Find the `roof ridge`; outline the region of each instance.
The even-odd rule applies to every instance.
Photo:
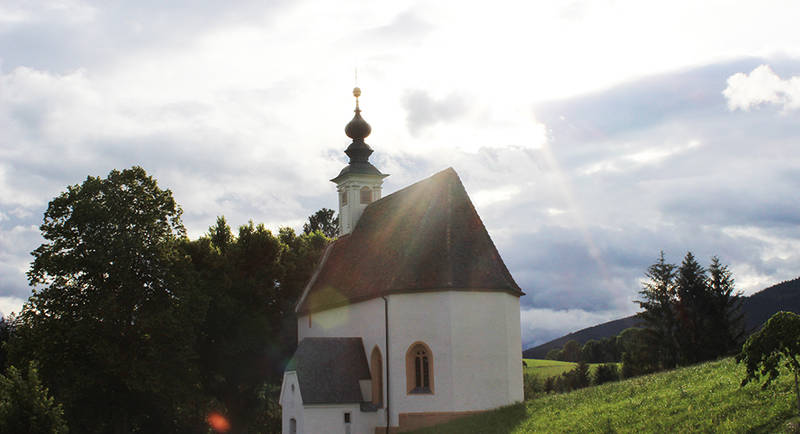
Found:
[[[419,186],[419,185],[430,181],[434,178],[441,175],[452,172],[453,175],[460,180],[460,178],[455,170],[451,166],[447,168],[439,171],[428,177],[418,181],[401,189],[384,196],[380,199],[369,204],[367,207],[368,208],[374,204],[384,201],[391,198],[396,195],[406,192]]]

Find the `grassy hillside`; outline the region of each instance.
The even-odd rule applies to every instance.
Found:
[[[577,363],[552,360],[542,359],[523,359],[527,365],[524,369],[525,373],[532,373],[543,379],[550,377],[558,376],[563,373],[574,369],[577,365]],[[600,364],[594,363],[589,364],[590,370],[590,374]]]
[[[419,433],[518,433],[541,432],[779,432],[787,420],[794,416],[794,397],[790,375],[784,375],[769,389],[763,390],[755,383],[739,388],[745,369],[729,358],[699,365],[584,389],[565,394],[547,396],[497,410],[468,417],[425,430],[415,431]]]

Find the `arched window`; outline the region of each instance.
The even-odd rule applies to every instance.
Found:
[[[411,345],[406,355],[406,365],[407,393],[412,394],[430,394],[434,392],[434,376],[433,365],[434,361],[432,352],[428,346],[421,342],[418,342]]]
[[[360,193],[360,200],[361,204],[368,204],[372,202],[372,190],[368,187],[365,186],[361,188]]]
[[[372,403],[380,409],[382,406],[382,399],[383,395],[382,390],[382,357],[379,349],[376,345],[372,352],[370,360],[370,368],[372,383]]]

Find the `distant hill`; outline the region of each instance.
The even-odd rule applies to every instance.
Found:
[[[775,313],[782,310],[800,313],[800,277],[774,285],[743,299],[742,307],[744,312],[745,326],[748,334],[759,327]],[[548,351],[554,348],[561,348],[568,341],[573,339],[582,344],[589,340],[594,339],[598,340],[618,334],[625,329],[637,325],[638,321],[635,316],[629,316],[580,330],[558,338],[541,345],[524,350],[523,358],[544,358]]]

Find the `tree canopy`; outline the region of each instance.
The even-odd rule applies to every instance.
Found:
[[[652,369],[662,369],[671,368],[679,364],[688,364],[711,359],[734,352],[740,343],[743,335],[742,315],[740,311],[741,299],[735,289],[733,276],[717,257],[712,257],[708,271],[699,264],[692,253],[688,252],[679,267],[666,262],[662,251],[658,261],[648,268],[640,295],[641,299],[636,301],[643,310],[637,315],[644,321],[644,341],[651,356]]]
[[[737,362],[744,362],[746,369],[746,375],[742,382],[742,386],[753,380],[759,380],[762,376],[766,378],[762,387],[766,388],[779,376],[781,363],[794,374],[798,413],[800,413],[800,388],[798,384],[798,376],[800,372],[800,315],[790,312],[781,311],[773,315],[766,323],[763,328],[749,337],[737,357]]]
[[[219,217],[215,226],[209,229],[208,235],[187,244],[186,248],[198,277],[198,290],[203,292],[210,302],[205,321],[201,326],[198,344],[199,364],[204,389],[217,400],[213,410],[226,414],[232,427],[237,431],[254,432],[275,420],[265,420],[269,402],[267,394],[277,392],[271,385],[279,384],[286,363],[295,350],[297,333],[294,306],[318,258],[328,239],[318,231],[297,236],[291,228],[281,228],[278,234],[274,234],[262,224],[256,225],[252,221],[240,227],[235,237],[223,217]]]
[[[41,229],[45,242],[33,252],[34,260],[27,275],[34,291],[18,317],[0,331],[11,333],[7,347],[9,361],[20,367],[35,359],[41,379],[64,409],[64,418],[74,432],[206,432],[211,415],[226,422],[234,432],[273,432],[280,423],[277,399],[281,374],[296,345],[295,303],[329,239],[318,230],[297,236],[292,228],[280,228],[277,233],[252,222],[239,227],[235,236],[224,217],[219,217],[207,234],[192,242],[186,237],[180,209],[169,190],[163,190],[140,166],[121,171],[111,171],[106,178],[88,177],[83,183],[71,186],[49,203]]]
[[[46,242],[33,252],[34,260],[28,274],[34,292],[19,314],[12,359],[34,358],[40,362],[43,377],[61,399],[76,431],[94,432],[103,431],[128,432],[166,426],[190,416],[191,397],[196,396],[196,370],[191,362],[196,358],[193,348],[195,324],[204,304],[190,290],[189,262],[176,247],[186,234],[180,218],[182,212],[169,191],[160,189],[155,181],[140,166],[121,171],[113,170],[106,178],[89,177],[81,184],[72,186],[49,203],[40,229]],[[163,402],[182,402],[166,411]]]
[[[334,238],[338,235],[339,225],[339,217],[334,217],[335,211],[327,208],[322,208],[308,218],[308,222],[303,225],[303,232],[307,234],[315,231],[319,231],[329,238]]]
[[[57,434],[69,432],[64,418],[62,406],[56,402],[47,389],[40,381],[35,363],[29,362],[24,374],[14,366],[10,366],[6,371],[5,375],[0,375],[0,433],[5,434],[27,433],[34,434]]]

